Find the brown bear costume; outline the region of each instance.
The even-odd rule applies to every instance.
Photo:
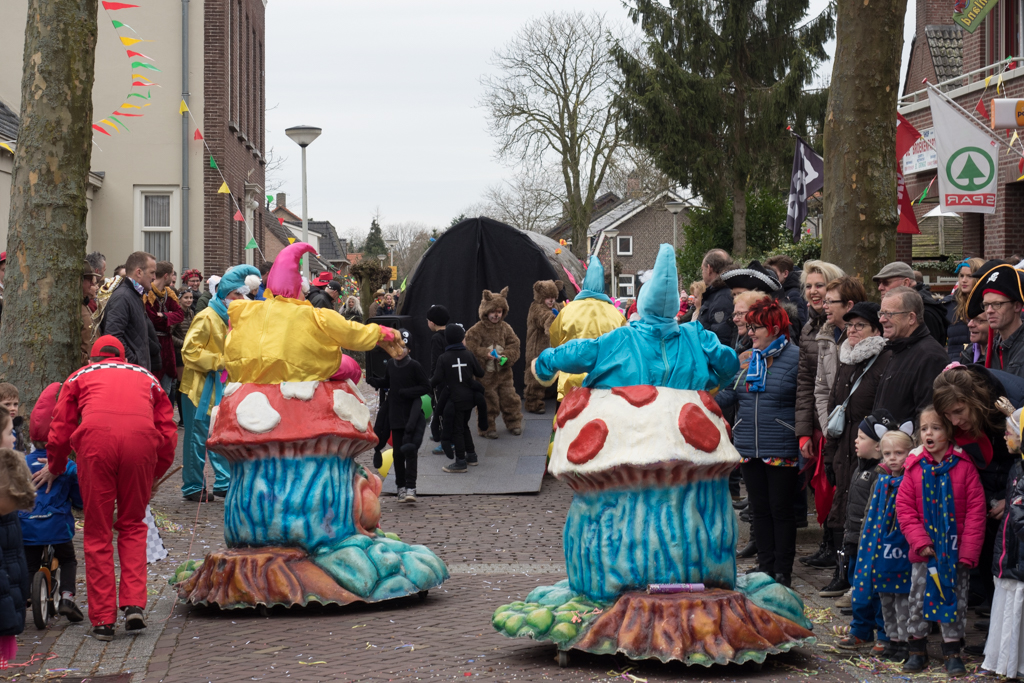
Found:
[[[485,373],[481,381],[484,387],[488,411],[488,431],[479,433],[487,438],[497,438],[495,418],[501,412],[505,426],[514,436],[522,433],[522,412],[520,398],[514,388],[512,368],[521,355],[521,343],[511,326],[504,321],[509,309],[507,301],[508,286],[496,294],[484,289],[479,309],[480,320],[467,331],[464,343],[477,359]],[[496,323],[489,322],[488,314],[494,311],[499,311],[502,318]],[[503,365],[489,353],[493,350],[508,359]]]
[[[555,319],[552,308],[560,311],[564,305],[557,301],[560,282],[546,280],[537,282],[533,285],[534,299],[530,307],[527,322],[526,357],[527,367],[544,350],[550,347],[550,328]],[[536,379],[532,372],[526,372],[524,397],[526,411],[538,414],[545,413],[545,388]],[[545,299],[554,299],[555,303],[553,307],[546,304]]]

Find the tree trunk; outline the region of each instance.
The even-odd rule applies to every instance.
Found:
[[[590,212],[580,199],[570,196],[568,203],[568,217],[572,226],[571,234],[572,238],[571,252],[579,259],[586,262],[589,254],[589,240],[588,233]]]
[[[895,139],[900,57],[902,49],[906,0],[837,0],[837,44],[824,131],[823,259],[839,266],[848,274],[866,282],[887,263],[895,260],[897,213]]]
[[[86,243],[87,190],[92,146],[92,93],[97,32],[97,0],[29,0],[26,25],[20,124],[13,169],[4,309],[0,339],[0,378],[18,387],[24,415],[29,413],[42,388],[55,381],[62,381],[80,365],[81,323],[81,281]]]

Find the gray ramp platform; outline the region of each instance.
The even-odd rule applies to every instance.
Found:
[[[416,495],[474,495],[528,493],[540,492],[546,464],[546,456],[555,406],[555,401],[548,401],[546,415],[524,413],[523,434],[515,437],[506,430],[499,416],[497,424],[498,440],[487,439],[477,434],[475,412],[470,422],[479,463],[464,474],[447,474],[441,468],[451,462],[445,455],[435,455],[431,452],[437,444],[429,439],[429,431],[419,452]],[[383,483],[383,493],[389,495],[397,494],[393,468]]]

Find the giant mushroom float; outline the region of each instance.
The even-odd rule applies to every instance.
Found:
[[[232,483],[225,501],[225,538],[228,550],[208,554],[202,564],[177,584],[179,596],[195,604],[215,604],[224,609],[263,606],[374,602],[415,594],[424,595],[449,577],[445,564],[425,546],[408,544],[379,532],[381,479],[358,465],[353,458],[376,443],[367,406],[351,379],[340,381],[282,382],[278,384],[228,384],[222,402],[214,409],[208,445],[231,463]]]
[[[568,580],[533,590],[524,601],[499,607],[491,622],[504,635],[555,642],[563,665],[568,648],[599,654],[623,653],[634,659],[653,658],[705,665],[764,661],[765,656],[814,641],[798,595],[763,574],[747,575],[737,582],[735,556],[737,525],[728,490],[728,473],[741,459],[729,440],[729,426],[708,392],[649,386],[632,386],[609,389],[577,388],[568,395],[558,411],[550,472],[575,491],[562,535]]]

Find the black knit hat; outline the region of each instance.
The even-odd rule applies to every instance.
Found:
[[[861,318],[869,322],[873,330],[882,331],[882,326],[879,321],[878,314],[880,307],[878,303],[864,301],[855,303],[847,313],[843,317],[844,322],[849,322],[856,318]]]
[[[443,305],[433,305],[428,311],[426,316],[427,320],[439,326],[444,326],[448,325],[450,318],[448,310]]]
[[[739,268],[722,273],[721,278],[726,285],[731,288],[740,288],[759,291],[772,295],[782,288],[774,271],[763,267],[758,260],[754,260],[745,268]]]
[[[445,338],[448,345],[460,343],[465,339],[465,331],[462,325],[455,323],[449,323],[445,328]]]

